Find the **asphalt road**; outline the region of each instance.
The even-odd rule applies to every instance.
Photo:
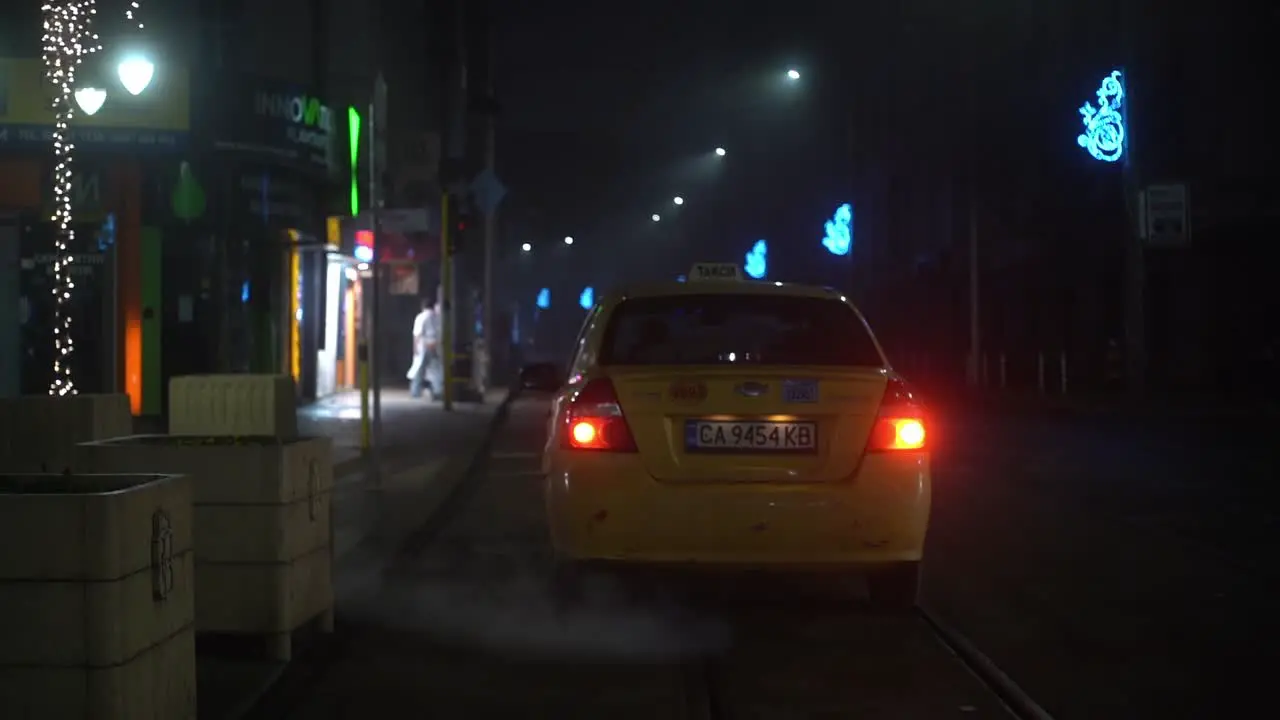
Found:
[[[339,642],[296,681],[292,699],[271,709],[271,717],[598,718],[1009,718],[1003,704],[919,617],[878,615],[864,608],[856,578],[841,587],[768,578],[709,584],[665,579],[626,583],[598,579],[583,605],[561,613],[550,600],[549,558],[536,466],[545,404],[521,399],[493,450],[486,471],[401,553],[378,586],[340,608]],[[1277,453],[1274,428],[1257,424],[1014,417],[950,411],[937,419],[934,513],[925,573],[925,606],[965,637],[1052,715],[1061,718],[1208,718],[1256,715],[1268,690],[1266,669],[1277,666],[1269,588],[1275,578]]]
[[[1274,420],[1042,416],[970,413],[952,407],[938,422],[934,506],[926,567],[925,599],[938,615],[959,629],[1053,715],[1063,718],[1205,718],[1254,716],[1271,701],[1266,668],[1280,666],[1275,640],[1280,637],[1274,616],[1275,552],[1280,546],[1280,431]]]
[[[1008,718],[1001,704],[917,615],[879,616],[862,607],[862,584],[854,578],[841,587],[764,578],[711,584],[664,578],[627,582],[598,577],[581,606],[558,610],[549,591],[550,560],[537,466],[546,403],[517,400],[501,437],[495,442],[488,468],[430,532],[419,537],[386,574],[383,586],[341,608],[341,646],[331,661],[313,669],[306,696],[291,708],[272,708],[273,716],[308,719],[362,717],[667,719],[672,718]]]

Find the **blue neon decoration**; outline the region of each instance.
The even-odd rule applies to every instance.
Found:
[[[109,213],[100,228],[97,237],[97,244],[100,252],[105,252],[116,243],[116,221],[114,213]]]
[[[845,203],[838,207],[832,219],[826,221],[824,226],[825,234],[822,244],[831,254],[839,256],[847,255],[851,252],[853,227],[853,210],[851,204]]]
[[[585,310],[590,310],[594,305],[594,291],[592,287],[589,286],[584,288],[579,297],[579,305]]]
[[[766,277],[767,273],[767,242],[763,239],[757,241],[752,247],[750,251],[746,253],[744,270],[752,279],[762,279]]]
[[[538,293],[536,299],[536,306],[540,309],[548,309],[551,304],[551,296],[549,288],[542,288]]]
[[[677,276],[677,282],[679,282],[683,283],[687,281],[687,276],[683,274],[681,274]]]
[[[1121,72],[1117,70],[1103,79],[1097,92],[1097,108],[1087,101],[1079,110],[1085,130],[1077,137],[1077,143],[1096,159],[1105,162],[1116,162],[1124,156],[1127,138],[1126,116],[1121,111],[1126,95]]]

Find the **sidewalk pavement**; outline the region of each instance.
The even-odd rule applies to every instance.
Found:
[[[439,402],[411,398],[406,390],[384,390],[382,396],[383,435],[379,455],[381,472],[375,474],[360,453],[360,394],[347,392],[298,411],[301,434],[329,436],[334,439],[335,483],[332,499],[332,545],[334,557],[334,590],[339,613],[379,581],[382,568],[394,552],[408,541],[467,475],[477,458],[481,458],[497,424],[504,418],[510,394],[505,390],[489,392],[484,403],[456,403],[452,412],[445,412]],[[287,664],[197,649],[199,720],[234,720],[244,716],[281,676]]]

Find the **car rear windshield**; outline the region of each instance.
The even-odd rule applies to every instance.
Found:
[[[737,363],[765,365],[882,366],[883,360],[868,330],[856,313],[841,301],[815,297],[744,294],[707,294],[628,299],[619,304],[609,318],[599,360],[602,365],[709,365]]]

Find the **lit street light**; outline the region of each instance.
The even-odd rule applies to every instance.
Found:
[[[726,150],[722,147],[717,147],[715,150],[715,154],[720,157],[724,157],[726,154]]]
[[[673,197],[673,203],[678,206],[683,205],[684,201],[683,197],[679,196]]]
[[[74,97],[78,106],[87,116],[91,116],[100,110],[107,98],[107,92],[101,88],[89,87],[77,89],[74,93]]]
[[[800,74],[797,70],[793,69],[789,69],[787,72],[787,76],[789,80],[795,81],[800,79]]]
[[[521,245],[522,252],[527,253],[531,252],[532,247],[531,244],[526,242]]]
[[[153,63],[141,56],[133,56],[122,61],[117,68],[118,77],[126,90],[131,94],[136,96],[141,94],[147,87],[154,77],[155,67]]]
[[[651,220],[654,222],[659,222],[661,218],[660,214],[655,213],[651,215]]]
[[[570,236],[566,236],[564,239],[564,243],[567,245],[572,245],[574,242],[574,238]]]

